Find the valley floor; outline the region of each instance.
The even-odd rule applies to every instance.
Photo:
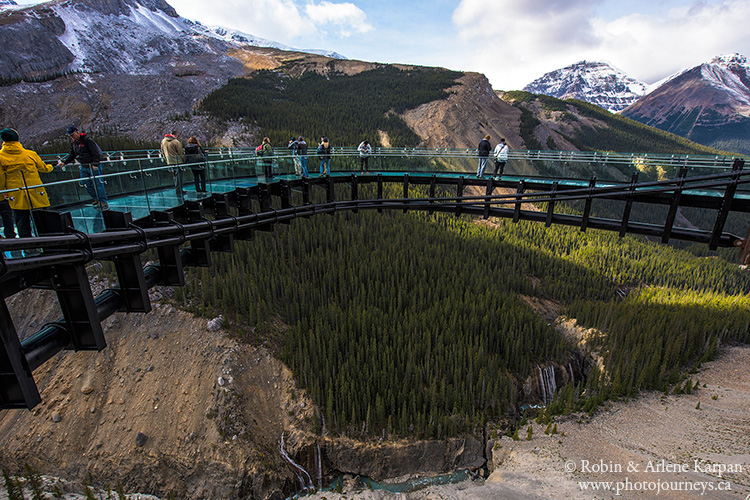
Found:
[[[633,400],[613,403],[590,419],[586,416],[568,417],[557,423],[558,435],[544,435],[544,427],[534,424],[532,440],[526,441],[501,440],[501,449],[494,451],[504,455],[504,461],[484,483],[467,481],[457,484],[437,486],[404,495],[373,491],[346,491],[342,494],[323,492],[306,498],[313,500],[387,500],[392,498],[415,500],[528,500],[565,498],[582,500],[605,499],[696,499],[700,498],[745,500],[750,498],[750,346],[726,348],[715,361],[706,364],[701,372],[692,377],[700,381],[700,388],[689,395],[668,395],[650,393]],[[523,439],[528,432],[525,427],[520,433]],[[606,483],[611,483],[611,490],[606,491]]]

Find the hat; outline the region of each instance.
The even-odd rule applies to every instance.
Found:
[[[78,131],[77,127],[74,126],[70,126],[67,128],[66,135],[69,135],[73,133]]]
[[[15,141],[19,140],[18,132],[10,128],[6,128],[0,131],[0,137],[4,142]]]

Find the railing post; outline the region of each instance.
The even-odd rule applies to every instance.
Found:
[[[585,203],[582,218],[581,226],[580,228],[581,232],[585,232],[587,227],[592,205],[592,197],[593,191],[595,187],[596,181],[596,177],[592,177],[589,182],[589,186],[588,193]]]
[[[258,191],[258,195],[260,207],[260,213],[271,212],[272,210],[272,201],[269,184],[264,183],[260,183],[257,185]],[[266,222],[268,223],[261,224],[256,227],[257,230],[268,232],[272,232],[274,228],[273,222]]]
[[[356,174],[351,174],[351,200],[355,202],[358,201],[358,179]],[[358,209],[356,204],[353,205],[352,212],[357,214]]]
[[[79,263],[58,265],[52,266],[53,270],[51,278],[53,288],[56,292],[70,338],[71,346],[74,350],[103,350],[106,346],[106,342],[94,300],[84,263]],[[39,235],[62,234],[69,234],[73,232],[73,222],[71,213],[61,213],[50,210],[38,210],[33,213]],[[78,233],[82,237],[80,251],[85,254],[91,259],[91,251],[87,237],[82,233]],[[54,253],[54,250],[45,250],[45,255]]]
[[[457,181],[456,208],[455,216],[458,217],[461,213],[462,201],[464,185],[464,177],[460,176]]]
[[[230,206],[230,193],[213,193],[209,201],[213,210],[214,216],[218,219],[224,219],[233,218],[230,214],[229,208]],[[229,234],[215,235],[211,240],[211,248],[216,251],[230,253],[234,251],[234,233],[227,233]]]
[[[737,158],[734,162],[732,168],[732,174],[731,179],[725,190],[720,209],[719,209],[709,243],[709,250],[716,250],[727,219],[736,190],[739,177],[744,165],[744,160]]]
[[[252,203],[251,192],[249,188],[237,188],[235,192],[237,196],[237,205],[238,215],[241,216],[253,215],[255,214],[252,208]],[[235,239],[245,241],[251,240],[253,236],[253,228],[248,228],[237,232],[233,235]]]
[[[554,209],[555,203],[554,198],[555,198],[559,182],[555,181],[550,192],[548,204],[548,207],[545,224],[546,228],[551,226],[554,213]]]
[[[4,299],[0,305],[0,338],[2,342],[0,346],[0,409],[21,408],[31,409],[41,402],[41,397],[32,375],[32,371],[22,350],[21,343]]]
[[[639,176],[639,172],[637,171],[632,174],[631,179],[628,196],[624,210],[620,226],[619,232],[619,236],[622,237],[627,233],[628,223],[634,200],[634,194],[636,190]]]
[[[524,192],[525,188],[523,178],[518,183],[516,194],[516,200],[514,208],[513,222],[516,223],[520,220],[520,214],[522,202],[522,196]]]
[[[403,203],[408,204],[409,192],[409,174],[407,173],[408,174],[404,174],[403,187],[403,197],[405,201],[406,202]],[[403,211],[405,214],[408,210],[406,206],[406,204],[403,209]]]
[[[488,219],[490,210],[490,203],[491,197],[493,190],[493,180],[491,177],[487,180],[486,187],[486,191],[485,204],[483,216],[484,219]]]
[[[436,190],[436,181],[437,175],[433,174],[430,179],[429,195],[430,201],[428,202],[432,205],[434,201]],[[429,211],[428,209],[428,213],[433,214],[434,210],[431,205]]]
[[[377,176],[377,197],[379,201],[379,207],[377,210],[378,213],[382,213],[382,208],[383,192],[383,185],[382,174],[378,173]]]
[[[179,249],[180,244],[185,241],[185,235],[181,234],[179,238],[180,243],[167,245],[162,245],[157,247],[158,256],[163,276],[164,285],[171,286],[184,286],[185,282],[183,265]],[[171,212],[155,211],[151,213],[153,222],[156,227],[165,227],[175,225],[174,216]]]
[[[151,306],[145,279],[140,252],[135,254],[119,255],[112,257],[118,279],[119,290],[123,303],[122,311],[135,312],[147,313],[151,311]],[[127,229],[131,228],[133,220],[131,214],[109,210],[103,212],[105,226],[108,230]],[[142,247],[146,247],[145,235]]]
[[[679,205],[684,184],[687,173],[687,167],[683,166],[680,170],[679,176],[666,221],[662,235],[661,243],[666,244],[669,240],[676,216]]]
[[[210,238],[191,239],[191,256],[196,266],[201,267],[210,267],[211,263],[210,250]],[[184,205],[186,209],[188,221],[190,223],[198,222],[207,220],[204,211],[204,207],[202,201],[195,201],[185,200]]]

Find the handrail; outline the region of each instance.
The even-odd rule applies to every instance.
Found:
[[[725,169],[730,168],[735,159],[750,160],[749,155],[711,155],[593,151],[528,150],[510,149],[508,157],[509,161],[515,160],[544,161],[555,161],[579,163],[596,163],[626,165],[684,166],[688,168],[710,168]],[[418,147],[374,147],[370,156],[397,157],[473,158],[478,158],[476,148],[430,148]],[[131,160],[162,158],[161,150],[153,149],[146,150],[108,151],[104,153],[108,162]],[[209,155],[244,155],[255,158],[255,148],[247,147],[207,148]],[[332,146],[332,156],[360,156],[356,147],[344,146]],[[286,146],[275,147],[275,158],[292,158],[291,153],[281,154],[281,150],[286,152]],[[45,161],[56,161],[66,155],[61,153],[41,155]],[[307,157],[317,156],[314,145],[309,147]]]

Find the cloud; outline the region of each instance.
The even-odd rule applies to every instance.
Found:
[[[354,33],[366,33],[374,29],[367,21],[367,16],[360,8],[351,3],[333,3],[328,1],[324,1],[318,4],[308,4],[305,8],[305,12],[310,19],[321,31],[325,31],[324,27],[333,26],[337,28],[340,36],[347,38]]]
[[[739,52],[750,56],[750,33],[747,29],[747,21],[750,17],[750,3],[744,1],[727,1],[710,4],[703,2],[669,10],[663,16],[630,15],[602,24],[597,28],[601,33],[602,41],[601,50],[639,78],[651,83],[679,70],[688,68],[709,60],[720,54]]]
[[[701,63],[721,53],[750,52],[750,36],[745,25],[750,16],[750,2],[737,0],[686,3],[683,7],[668,9],[655,2],[648,13],[625,14],[615,19],[605,20],[598,14],[598,10],[606,10],[606,0],[461,0],[452,17],[467,55],[465,63],[472,69],[485,72],[497,89],[519,89],[545,73],[585,59],[608,62],[637,78],[649,83],[675,72]],[[489,67],[483,60],[496,62]]]
[[[173,2],[180,15],[197,20],[204,24],[224,26],[264,38],[292,45],[301,37],[319,37],[329,32],[328,28],[335,27],[334,36],[346,37],[356,33],[365,33],[374,29],[367,21],[366,13],[350,2],[337,3],[326,0],[318,4],[308,3],[301,9],[294,0],[254,0],[250,3],[245,0],[221,0],[221,7],[206,9],[206,0],[181,0]]]

